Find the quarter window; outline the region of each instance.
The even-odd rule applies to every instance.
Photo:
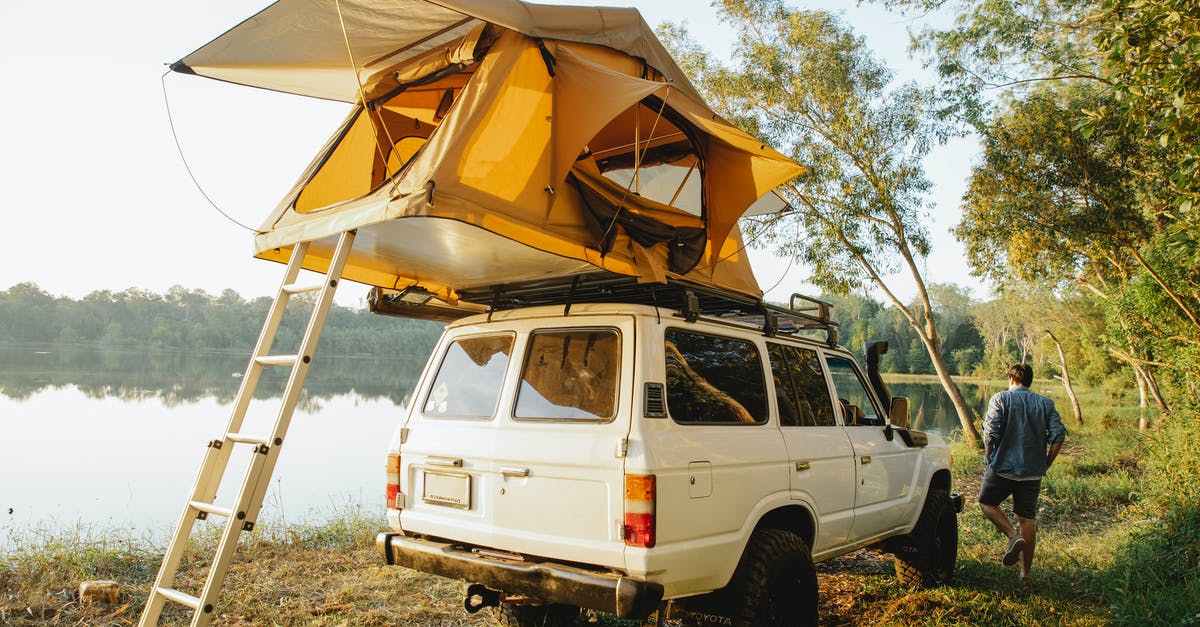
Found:
[[[464,338],[454,341],[447,350],[422,410],[426,415],[450,418],[491,418],[495,413],[512,348],[513,335]]]
[[[522,374],[514,415],[518,419],[580,420],[608,420],[614,417],[620,357],[620,339],[615,329],[574,329],[568,330],[539,331],[531,334]]]
[[[665,335],[665,349],[668,411],[673,419],[681,423],[724,424],[764,424],[767,419],[765,385],[760,356],[755,345],[750,341],[696,333],[671,328]]]

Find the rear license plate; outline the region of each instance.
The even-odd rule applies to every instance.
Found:
[[[463,509],[470,509],[471,505],[471,479],[470,475],[442,473],[433,471],[425,471],[424,478],[423,501],[432,504]]]

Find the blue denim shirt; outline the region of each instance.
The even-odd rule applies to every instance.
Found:
[[[1050,443],[1065,441],[1066,430],[1052,400],[1031,391],[1025,386],[1013,385],[1007,390],[991,396],[983,426],[985,441],[991,444],[992,456],[989,460],[989,467],[992,472],[1026,477],[1043,476],[1046,471],[1046,458],[1047,448]]]

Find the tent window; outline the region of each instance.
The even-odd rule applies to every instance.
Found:
[[[613,120],[588,145],[602,174],[636,195],[700,216],[702,212],[703,195],[699,153],[691,139],[658,102],[648,100],[636,105]]]
[[[336,140],[334,146],[322,156],[322,162],[295,200],[294,209],[302,214],[366,195],[396,174],[413,158],[436,128],[475,70],[473,64],[460,72],[439,77],[432,83],[418,85],[399,91],[371,110],[360,109],[355,117]]]
[[[395,142],[394,146],[388,156],[388,164],[385,172],[394,173],[399,172],[413,157],[416,153],[427,141],[427,137],[417,136],[410,136],[401,138]]]

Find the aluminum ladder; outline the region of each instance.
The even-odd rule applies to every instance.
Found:
[[[355,231],[347,231],[340,236],[323,282],[309,285],[296,284],[310,242],[299,243],[294,248],[282,283],[267,317],[237,394],[223,438],[210,441],[185,507],[166,552],[139,622],[140,627],[156,626],[167,601],[180,604],[192,610],[191,626],[208,625],[213,616],[217,598],[229,569],[242,531],[252,531],[267,490],[314,352],[355,236]],[[195,522],[217,515],[225,520],[218,544],[200,594],[196,596],[172,587]],[[271,434],[252,435],[241,432],[246,413],[264,367],[291,367]],[[270,351],[291,295],[320,292],[296,355],[271,355]],[[243,445],[253,456],[231,507],[217,506],[214,502],[235,445]]]

